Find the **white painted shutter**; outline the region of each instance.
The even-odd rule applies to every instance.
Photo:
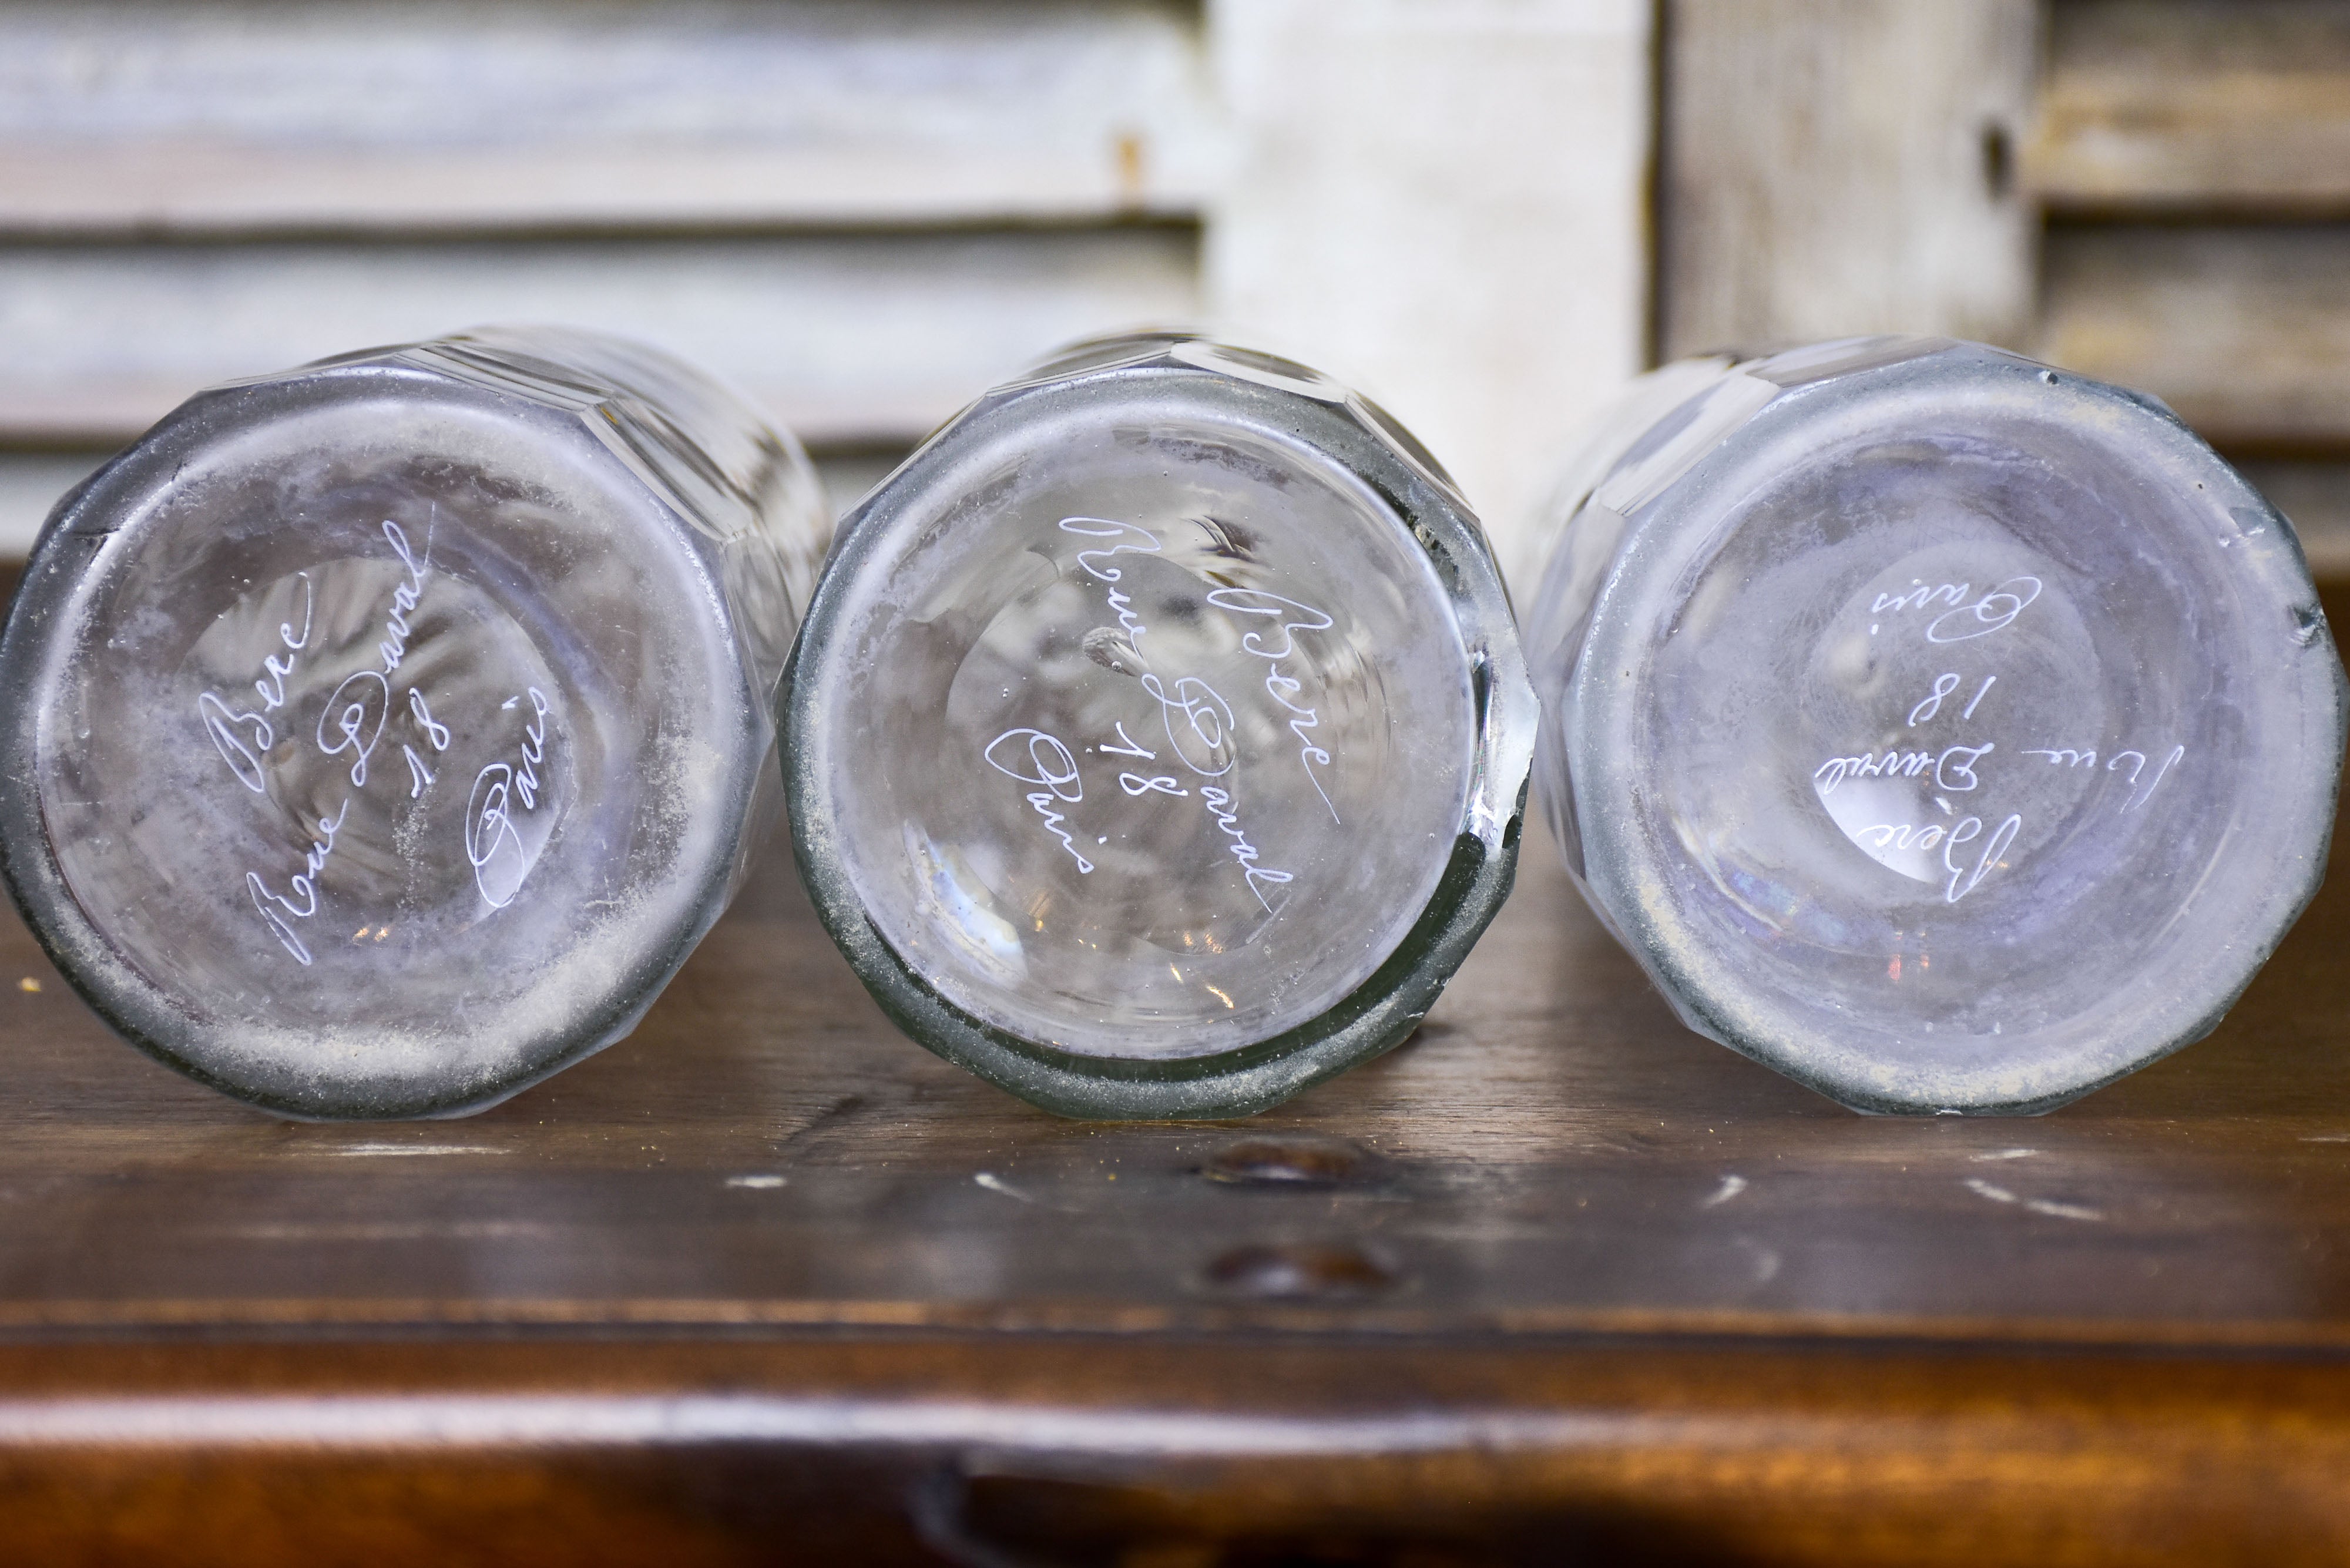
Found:
[[[196,387],[346,349],[501,320],[563,319],[639,334],[707,362],[753,391],[815,448],[837,492],[853,492],[970,396],[1070,337],[1145,323],[1228,321],[1367,381],[1435,447],[1505,530],[1566,426],[1639,361],[1645,306],[1648,5],[1635,0],[837,0],[833,2],[524,0],[313,6],[268,0],[0,5],[0,551],[20,553],[58,490]]]
[[[1980,337],[2165,398],[2292,516],[2320,575],[2350,575],[2350,0],[1665,0],[1659,337],[1668,355],[1727,344],[1895,329]]]

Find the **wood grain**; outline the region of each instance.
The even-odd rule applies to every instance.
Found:
[[[2305,0],[2062,0],[2051,6],[2047,68],[2034,137],[2024,160],[2027,182],[2043,203],[2058,212],[2190,214],[2338,215],[2350,205],[2350,5]]]
[[[235,376],[264,373],[367,344],[415,340],[492,321],[585,324],[659,342],[733,379],[809,442],[911,442],[981,391],[1071,339],[1107,328],[1196,317],[1196,229],[1180,224],[1088,230],[650,240],[98,245],[65,243],[0,247],[0,430],[21,442],[114,443],[128,440],[197,388]]]
[[[662,7],[619,0],[291,5],[262,1],[198,7],[146,0],[0,7],[0,233],[90,235],[745,226],[1093,220],[1139,213],[1193,216],[1220,158],[1192,7],[1148,0],[902,0],[886,6],[818,0],[775,5],[723,0]]]
[[[276,1123],[187,1085],[106,1036],[11,921],[0,931],[0,1044],[11,1066],[0,1148],[0,1546],[14,1561],[547,1562],[2187,1563],[2334,1562],[2350,1549],[2350,883],[2342,870],[2216,1035],[2070,1108],[2033,1122],[1860,1118],[1679,1028],[1534,842],[1516,896],[1415,1042],[1248,1125],[1082,1125],[1037,1114],[929,1056],[891,1032],[825,940],[776,853],[633,1038],[504,1106],[459,1123],[338,1127]]]
[[[1607,1330],[2032,1336],[2088,1342],[2330,1345],[2350,1343],[2350,1258],[2343,1255],[2350,1100],[2336,960],[2350,899],[2322,902],[2218,1036],[2062,1114],[2032,1122],[1859,1118],[1684,1031],[1577,903],[1542,848],[1496,928],[1414,1044],[1246,1126],[1246,1132],[1335,1135],[1378,1158],[1376,1178],[1332,1186],[1210,1182],[1198,1173],[1240,1128],[1066,1123],[1028,1109],[921,1053],[890,1030],[820,936],[778,856],[632,1039],[508,1105],[460,1123],[360,1127],[283,1125],[214,1098],[115,1044],[12,931],[0,974],[40,982],[0,1003],[16,1083],[0,1184],[10,1243],[0,1274],[0,1323],[17,1324],[840,1324],[1164,1331],[1279,1324],[1420,1332]],[[1332,1306],[1314,1271],[1216,1289],[1215,1264],[1240,1244],[1353,1249],[1387,1284],[1347,1274]]]
[[[2202,435],[2226,447],[2338,447],[2350,442],[2350,224],[2052,224],[2045,241],[2040,357],[2098,378],[2164,397]]]
[[[78,1344],[0,1352],[0,1542],[17,1562],[575,1563],[995,1563],[2239,1564],[2334,1562],[2350,1537],[2350,1378],[2344,1368],[2167,1358],[1589,1341],[1434,1345],[1291,1337],[1222,1344],[914,1335],[882,1340],[215,1345],[140,1352]]]
[[[1766,7],[1684,0],[1665,8],[1658,314],[1663,354],[1880,329],[1981,337],[2163,398],[2230,455],[2246,461],[2299,524],[2321,570],[2350,570],[2342,457],[2350,441],[2350,6],[2338,0],[2055,0],[2033,7],[1893,6],[1868,0],[1775,0]]]
[[[1202,249],[1205,293],[1219,319],[1358,384],[1436,452],[1474,504],[1506,563],[1577,427],[1644,366],[1648,265],[1647,189],[1651,137],[1651,5],[1642,0],[1221,0],[1208,8],[1210,56],[1231,121],[1234,160],[1208,206]]]
[[[655,337],[734,375],[815,444],[905,444],[1024,361],[1072,337],[1205,318],[1360,379],[1446,456],[1497,534],[1514,529],[1575,419],[1640,362],[1647,282],[1644,189],[1649,124],[1647,0],[423,0],[304,7],[279,0],[0,5],[0,449],[49,458],[120,442],[206,381],[487,319],[567,319]]]
[[[1873,332],[1938,333],[2012,345],[2029,335],[2036,209],[2014,187],[2012,167],[2034,91],[2037,7],[2026,0],[1674,0],[1665,6],[1658,269],[1658,358]]]

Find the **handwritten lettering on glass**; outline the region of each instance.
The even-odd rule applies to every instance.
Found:
[[[1824,804],[1841,787],[1860,779],[1918,780],[1944,820],[1846,826],[1851,839],[1877,851],[1938,852],[1943,901],[1956,905],[2007,864],[2005,857],[2025,827],[2022,813],[2001,814],[1994,825],[1986,815],[1967,813],[1948,797],[1972,794],[1986,783],[1981,771],[2001,747],[1998,740],[1972,737],[1940,745],[1893,746],[1828,757],[1813,770],[1813,788]],[[1939,646],[1989,639],[2012,626],[2043,594],[2043,579],[2025,575],[2009,577],[1978,594],[1970,582],[1916,583],[1904,591],[1874,595],[1868,608],[1872,637],[1891,622],[1898,628],[1917,628],[1925,643]],[[1945,719],[1972,725],[1981,711],[1988,722],[1999,705],[1984,708],[2001,677],[1995,670],[1972,678],[1957,670],[1943,670],[1906,708],[1902,728],[1918,729]],[[2128,759],[2124,812],[2137,809],[2186,753],[2184,745],[2172,745],[2150,777],[2144,778],[2148,753],[2132,747],[2108,753],[2106,770],[2118,773]],[[2098,753],[2093,747],[2035,745],[2012,748],[2011,755],[2042,759],[2039,765],[2095,770]],[[1991,643],[1984,652],[1995,659],[1999,644]]]
[[[1120,797],[1198,802],[1221,848],[1258,905],[1270,915],[1296,874],[1272,863],[1246,824],[1236,786],[1235,714],[1228,697],[1197,674],[1172,675],[1145,669],[1138,678],[1141,693],[1156,705],[1163,749],[1139,742],[1121,718],[1087,750],[1101,757],[1124,759],[1113,780]],[[1266,590],[1226,587],[1209,592],[1205,601],[1244,628],[1238,642],[1243,652],[1265,663],[1261,686],[1298,742],[1297,763],[1336,824],[1340,816],[1321,777],[1334,756],[1313,734],[1322,726],[1316,705],[1304,700],[1307,684],[1294,670],[1300,637],[1330,630],[1336,620],[1318,607]],[[1003,731],[983,749],[983,759],[997,772],[1034,788],[1024,798],[1082,875],[1097,868],[1080,846],[1084,832],[1073,826],[1073,809],[1087,803],[1079,755],[1061,738],[1031,727]],[[1077,567],[1104,588],[1104,606],[1127,649],[1137,653],[1151,629],[1125,583],[1130,564],[1118,557],[1162,556],[1160,535],[1130,521],[1071,515],[1058,521],[1061,532],[1101,544],[1076,552]]]

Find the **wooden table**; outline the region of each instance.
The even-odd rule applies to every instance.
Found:
[[[1534,841],[1513,900],[1413,1044],[1248,1125],[1075,1125],[1026,1108],[896,1036],[820,935],[780,847],[634,1038],[473,1120],[373,1127],[287,1126],[210,1096],[112,1041],[10,919],[0,931],[0,1038],[8,1069],[0,1177],[0,1553],[7,1562],[1129,1564],[1559,1563],[2269,1563],[2350,1558],[2350,875],[2344,870],[2212,1039],[2040,1121],[1862,1119],[1679,1028]]]

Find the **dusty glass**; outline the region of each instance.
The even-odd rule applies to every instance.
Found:
[[[810,607],[783,711],[788,793],[802,869],[827,926],[878,1000],[915,1039],[1040,1105],[1074,1116],[1232,1116],[1262,1108],[1407,1036],[1492,915],[1512,876],[1535,712],[1497,571],[1474,517],[1435,462],[1379,410],[1305,367],[1194,337],[1153,334],[1087,346],[981,398],[852,512]]]
[[[113,1026],[152,1054],[223,1091],[286,1115],[316,1117],[446,1116],[477,1110],[626,1033],[724,906],[758,825],[776,801],[772,701],[827,532],[819,487],[799,449],[728,390],[655,350],[577,332],[529,328],[373,350],[200,392],[62,502],[37,542],[0,646],[0,730],[18,763],[0,777],[0,850],[12,892],[58,967]]]
[[[2015,1114],[2045,1111],[2209,1033],[2313,895],[2324,864],[2344,742],[2344,675],[2291,526],[2159,402],[1983,348],[1939,340],[1864,338],[1751,359],[1691,360],[1654,373],[1594,433],[1545,519],[1547,564],[1528,606],[1527,652],[1545,711],[1537,785],[1545,814],[1587,898],[1692,1027],[1861,1110]]]

